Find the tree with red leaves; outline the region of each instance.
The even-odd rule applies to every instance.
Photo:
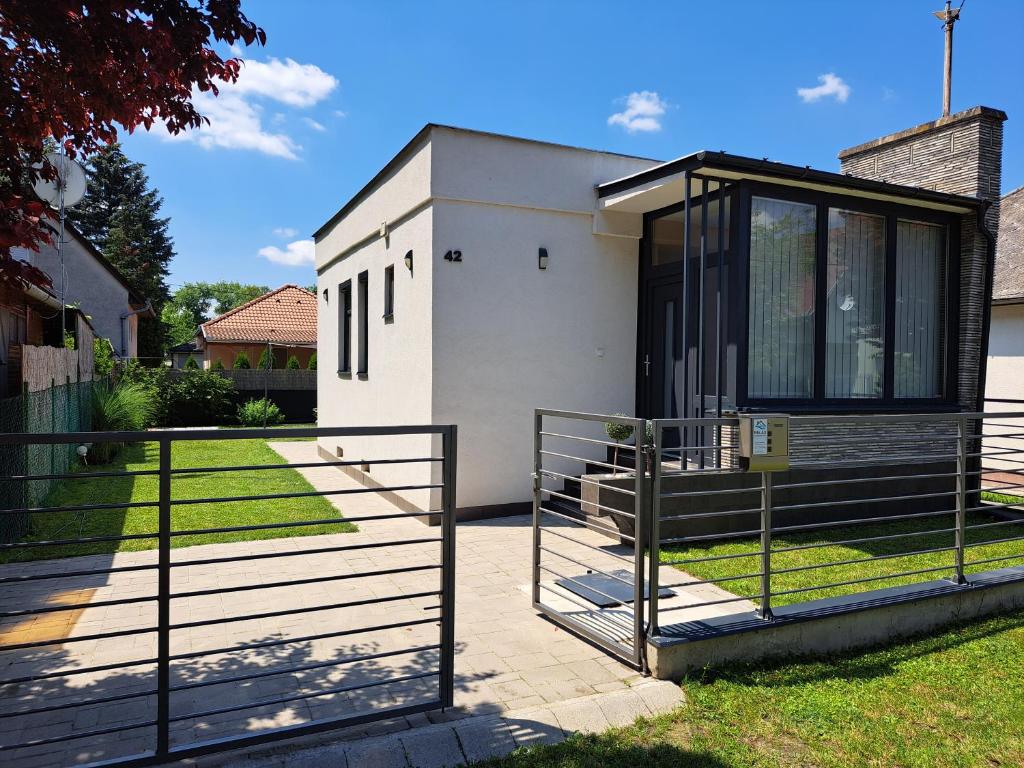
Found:
[[[147,129],[160,120],[172,134],[207,123],[191,103],[193,90],[218,92],[217,83],[237,81],[241,62],[234,58],[223,59],[210,45],[215,41],[226,43],[265,44],[265,32],[242,14],[238,0],[0,0],[0,70],[6,74],[0,81],[0,262],[9,258],[11,247],[37,248],[37,243],[50,241],[42,219],[46,208],[32,194],[31,185],[38,176],[53,178],[55,170],[44,164],[44,143],[55,142],[71,157],[87,157],[117,140],[119,127],[131,134],[140,125]]]

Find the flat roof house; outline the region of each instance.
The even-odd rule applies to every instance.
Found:
[[[686,418],[735,411],[865,413],[979,409],[983,396],[994,239],[998,223],[1003,112],[980,106],[840,152],[840,173],[715,152],[698,152],[664,162],[428,124],[349,202],[315,233],[319,308],[319,425],[454,423],[459,427],[458,507],[467,515],[529,510],[535,407],[653,418]],[[422,482],[422,466],[373,464],[373,458],[421,448],[322,438],[321,453],[365,463],[352,473],[370,485]],[[395,499],[416,509],[437,508],[430,491],[413,491]]]

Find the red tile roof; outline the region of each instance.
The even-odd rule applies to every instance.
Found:
[[[316,344],[317,334],[317,300],[315,295],[300,287],[289,284],[269,292],[206,322],[200,327],[203,337],[209,342],[227,342],[231,341],[262,342],[270,341],[285,344]]]

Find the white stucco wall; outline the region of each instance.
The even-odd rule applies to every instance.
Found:
[[[528,502],[531,496],[533,410],[538,407],[633,413],[634,407],[638,239],[594,233],[595,185],[654,165],[652,161],[436,127],[415,150],[338,222],[320,235],[316,248],[320,293],[318,372],[320,426],[416,423],[455,424],[459,427],[458,507]],[[356,276],[370,269],[370,371],[366,381],[337,375],[337,285],[353,279],[353,318],[358,318]],[[383,324],[383,269],[396,263],[396,317],[393,325]],[[370,472],[375,480],[422,482],[422,467],[381,467]],[[368,457],[371,446],[357,440],[343,440],[345,459]],[[415,271],[411,278],[401,261],[407,249],[414,249]],[[538,269],[538,247],[548,248],[549,269]],[[386,242],[376,234],[381,221],[393,222]],[[443,260],[450,248],[462,251],[461,264]],[[323,305],[323,288],[329,288],[329,306]]]
[[[63,248],[66,277],[65,300],[67,304],[76,305],[88,316],[98,336],[108,339],[119,357],[137,357],[137,320],[122,322],[121,316],[131,311],[128,291],[87,249],[77,238],[68,234]],[[56,246],[42,244],[38,252],[14,248],[14,257],[26,260],[49,275],[53,282],[53,292],[59,296],[61,289],[61,268]]]
[[[401,218],[419,195],[425,195],[424,154],[429,159],[429,144],[410,159],[411,167],[399,169],[393,181],[372,193],[353,213],[354,221],[343,220],[315,245],[318,264],[335,261],[318,272],[318,426],[422,425],[434,423],[431,414],[431,277],[430,260],[431,210],[422,206],[411,216]],[[424,457],[441,453],[429,437],[322,438],[318,444],[334,455],[340,445],[344,461]],[[371,465],[370,478],[388,486],[430,483],[434,473],[430,464]],[[352,286],[351,374],[338,373],[340,285],[350,279]],[[356,374],[359,345],[359,303],[358,274],[368,270],[368,373],[364,378]],[[392,320],[384,320],[384,270],[391,264],[395,266],[394,311]],[[421,509],[438,507],[438,494],[412,491],[400,494]],[[391,222],[388,238],[366,237],[368,222],[375,221],[374,232],[383,220]],[[414,268],[411,274],[402,260],[409,250],[413,250]],[[409,187],[423,182],[418,192],[411,194]]]
[[[992,309],[988,364],[986,378],[986,398],[1004,397],[1012,399],[1024,399],[1024,303],[1010,305],[994,305]]]

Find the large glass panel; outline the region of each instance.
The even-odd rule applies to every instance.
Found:
[[[655,218],[652,224],[652,264],[656,266],[681,262],[683,258],[684,212],[681,210]],[[719,200],[711,193],[708,208],[708,230],[707,253],[716,253],[719,248]],[[691,203],[689,236],[691,248],[691,258],[699,258],[702,217],[702,203],[698,200]],[[730,206],[730,198],[726,197],[724,214],[725,236],[725,248],[729,246]]]
[[[752,398],[809,398],[813,395],[816,210],[814,206],[786,201],[754,197],[752,201],[749,287],[748,396]]]
[[[884,352],[883,347],[885,235],[885,217],[829,208],[828,257],[827,266],[825,391],[828,398],[877,398],[883,395]]]
[[[656,218],[652,223],[652,245],[651,250],[652,262],[655,266],[682,262],[683,258],[684,216],[682,210]]]
[[[946,262],[945,227],[921,222],[899,221],[897,225],[894,386],[895,396],[901,398],[936,398],[943,397],[945,349],[946,296],[945,292]]]

